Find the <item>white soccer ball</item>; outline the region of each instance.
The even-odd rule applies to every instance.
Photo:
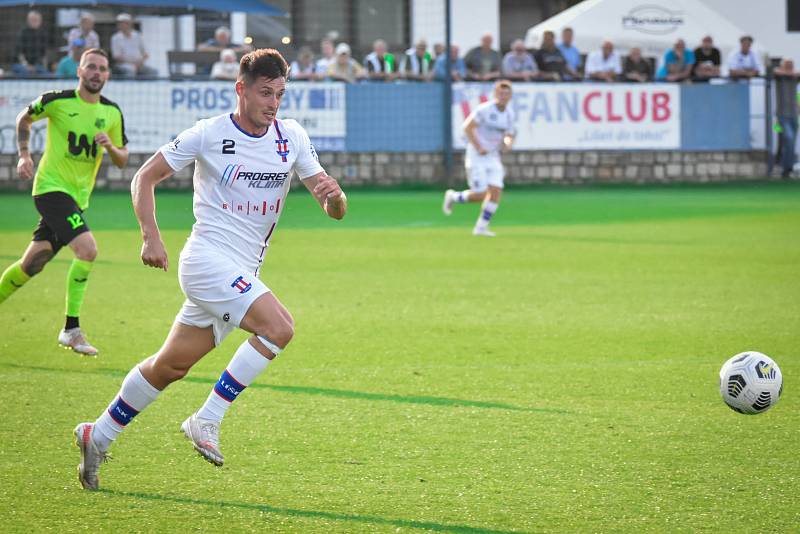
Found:
[[[764,412],[777,403],[782,392],[782,374],[777,364],[769,357],[764,354],[753,351],[747,351],[734,356],[724,363],[720,371],[720,392],[725,403],[732,409],[743,414],[758,414]]]

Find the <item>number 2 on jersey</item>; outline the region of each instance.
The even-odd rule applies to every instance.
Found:
[[[235,154],[235,141],[230,139],[223,139],[222,144],[222,154]]]

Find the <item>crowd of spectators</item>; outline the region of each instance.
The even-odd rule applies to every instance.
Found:
[[[570,28],[563,28],[558,43],[554,31],[545,31],[537,48],[530,50],[521,39],[514,39],[504,56],[494,46],[492,33],[480,36],[479,44],[462,55],[458,45],[450,48],[450,71],[448,75],[444,44],[436,43],[430,48],[426,40],[419,40],[406,50],[393,54],[383,39],[376,40],[368,54],[361,59],[354,57],[349,43],[322,39],[318,55],[308,46],[301,46],[291,64],[290,77],[295,80],[339,80],[347,82],[369,81],[378,82],[401,80],[424,82],[445,80],[448,76],[454,81],[489,81],[506,78],[516,81],[544,81],[645,82],[654,81],[677,82],[703,82],[723,76],[735,79],[745,79],[764,75],[764,67],[752,47],[753,39],[749,36],[741,36],[739,49],[729,55],[726,65],[711,36],[705,36],[694,50],[680,38],[659,58],[644,57],[640,48],[631,48],[625,56],[617,52],[613,41],[605,40],[598,50],[581,51],[574,44],[574,31]],[[48,65],[49,34],[42,27],[42,15],[34,9],[27,14],[26,24],[17,35],[12,72],[19,77],[56,76],[74,78],[78,59],[83,50],[101,46],[92,13],[81,13],[79,23],[66,34],[66,45],[60,48],[64,57]],[[150,78],[159,75],[147,62],[149,54],[141,33],[135,29],[133,17],[125,12],[116,16],[116,32],[110,37],[109,48],[114,76],[125,78]],[[233,43],[230,28],[218,26],[213,37],[197,46],[197,51],[219,54],[216,62],[198,63],[197,75],[215,79],[236,79],[239,56],[252,49],[249,44]]]

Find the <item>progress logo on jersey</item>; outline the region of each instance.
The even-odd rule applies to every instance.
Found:
[[[273,172],[246,171],[244,165],[238,164],[229,164],[226,167],[219,180],[219,184],[224,187],[231,188],[240,180],[248,182],[247,188],[273,189],[282,187],[290,174],[286,172],[279,173]]]

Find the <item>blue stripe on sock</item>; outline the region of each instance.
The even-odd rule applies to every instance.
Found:
[[[220,378],[214,387],[214,391],[223,398],[229,402],[233,402],[246,387],[237,381],[233,377],[226,369],[222,374]]]
[[[481,217],[486,221],[490,221],[490,220],[492,217],[493,213],[488,210],[483,210],[482,213]]]
[[[115,403],[109,408],[109,413],[114,420],[119,424],[125,427],[139,412],[126,403],[122,398],[118,396]]]

